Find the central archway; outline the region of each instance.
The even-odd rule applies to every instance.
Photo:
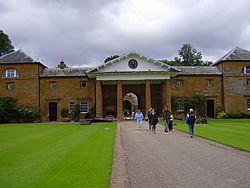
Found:
[[[132,92],[128,92],[130,93],[126,93],[123,98],[123,107],[124,119],[133,119],[134,117],[135,112],[138,108],[139,102],[138,98],[136,94]]]

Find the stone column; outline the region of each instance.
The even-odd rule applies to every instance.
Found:
[[[102,86],[101,81],[97,80],[96,83],[96,118],[103,118],[103,101],[102,90]]]
[[[119,80],[117,82],[117,120],[122,120],[123,118],[123,103],[122,88],[122,82],[123,81]]]
[[[151,93],[150,80],[146,80],[145,89],[145,117],[148,111],[151,106]]]
[[[171,111],[171,100],[172,94],[171,81],[170,80],[166,80],[165,83],[165,104],[163,105],[167,106],[170,111]]]

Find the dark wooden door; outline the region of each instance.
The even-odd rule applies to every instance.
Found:
[[[213,118],[214,118],[214,100],[207,100],[207,116]]]
[[[57,121],[57,102],[49,102],[49,121]]]

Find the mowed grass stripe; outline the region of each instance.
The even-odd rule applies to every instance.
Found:
[[[243,150],[250,151],[250,120],[248,119],[209,119],[207,124],[204,125],[200,124],[196,124],[195,129],[195,135],[215,141],[227,145]],[[188,128],[187,124],[183,121],[180,121],[176,120],[175,123],[175,128],[182,131],[187,132],[188,132]]]
[[[31,125],[11,126],[6,130],[0,133],[7,135],[6,131],[10,132],[12,131],[16,134],[15,145],[13,139],[8,139],[0,142],[1,154],[0,159],[1,163],[0,172],[0,185],[4,185],[8,187],[82,187],[91,185],[93,187],[108,187],[109,174],[111,170],[113,147],[114,142],[115,126],[112,122],[104,125],[97,124],[89,126],[69,126],[65,124],[63,125]],[[110,131],[104,131],[104,127],[109,127]],[[25,137],[21,134],[23,128]],[[10,148],[8,148],[8,142],[10,142]],[[19,132],[15,130],[19,128]]]

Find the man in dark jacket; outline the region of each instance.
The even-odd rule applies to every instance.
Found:
[[[187,125],[188,123],[190,137],[193,138],[194,132],[194,128],[196,117],[195,112],[194,114],[192,107],[189,111],[189,113],[187,115],[186,119]]]
[[[165,127],[164,132],[166,133],[164,134],[169,134],[169,124],[171,112],[169,111],[167,107],[164,107],[163,111],[162,112],[162,116],[164,121]]]
[[[150,117],[149,122],[151,125],[152,130],[155,134],[156,125],[158,122],[158,118],[156,113],[153,108],[152,108]]]

